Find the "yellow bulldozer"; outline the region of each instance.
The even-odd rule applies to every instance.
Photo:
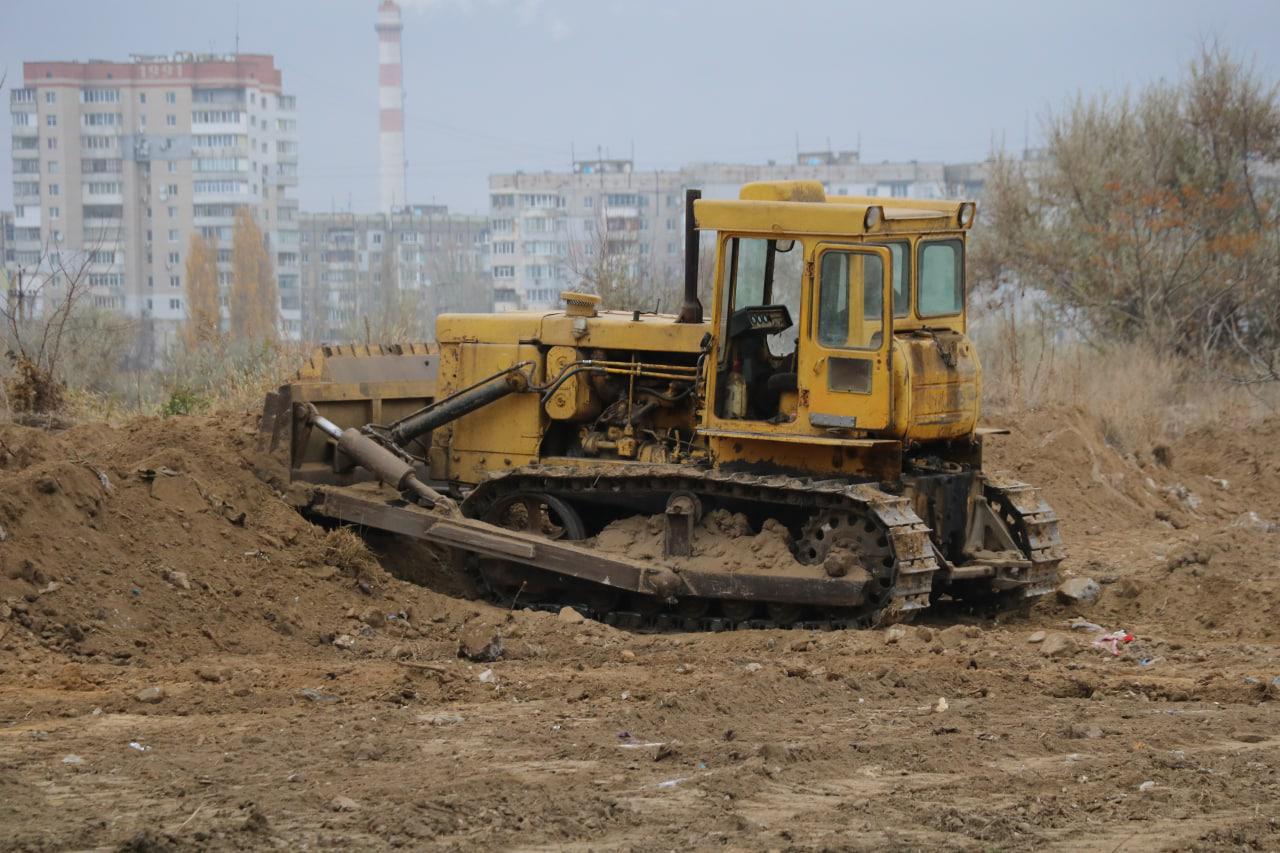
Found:
[[[1020,608],[1054,588],[1063,554],[1055,515],[1032,486],[996,478],[982,469],[983,439],[996,431],[979,427],[980,364],[967,330],[966,244],[976,211],[974,202],[827,196],[815,182],[763,182],[744,185],[737,200],[713,200],[687,193],[684,299],[678,315],[602,310],[593,294],[564,292],[562,311],[439,316],[434,344],[322,347],[294,380],[267,398],[262,421],[263,439],[287,464],[294,503],[313,516],[422,539],[446,547],[497,601],[537,607],[570,607],[614,625],[721,629],[762,625],[865,626],[909,618],[942,597],[986,608]],[[727,514],[748,534],[769,529],[790,544],[784,560],[702,559],[720,532],[706,518]],[[651,559],[598,546],[608,526],[638,515],[661,540],[661,552]],[[715,235],[710,312],[699,300],[700,232]]]

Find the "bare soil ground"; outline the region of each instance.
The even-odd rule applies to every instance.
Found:
[[[507,610],[465,599],[466,584],[442,571],[428,550],[373,539],[381,564],[351,535],[329,534],[296,515],[263,479],[273,472],[255,453],[252,425],[187,418],[138,421],[118,429],[86,425],[58,435],[0,426],[0,847],[7,849],[581,849],[1260,850],[1280,848],[1280,497],[1280,422],[1244,435],[1205,432],[1134,458],[1117,455],[1079,412],[1057,411],[1025,416],[1013,435],[993,441],[991,466],[1040,485],[1061,516],[1071,571],[1102,583],[1101,601],[1084,611],[1045,601],[1027,617],[1002,622],[940,612],[912,627],[860,632],[756,631],[691,635],[635,635],[550,614]],[[1095,635],[1067,627],[1074,616],[1137,636],[1118,658],[1090,645]],[[457,658],[458,642],[502,636],[502,657],[479,663]]]

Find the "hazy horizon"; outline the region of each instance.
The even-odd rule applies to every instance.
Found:
[[[416,203],[443,203],[460,212],[485,211],[488,174],[566,168],[576,156],[633,156],[640,171],[708,160],[739,162],[789,161],[803,149],[861,149],[864,160],[980,160],[1001,143],[1014,151],[1039,140],[1040,118],[1075,93],[1118,92],[1180,75],[1204,39],[1215,39],[1274,79],[1280,75],[1280,4],[1251,0],[1210,6],[1189,2],[1078,3],[1053,7],[1003,2],[917,5],[910,20],[891,8],[820,0],[781,7],[761,2],[593,3],[586,0],[412,0],[404,3],[404,59],[409,197]],[[303,210],[374,210],[377,205],[377,62],[373,0],[334,2],[283,0],[260,4],[146,0],[117,4],[48,0],[12,8],[0,37],[0,63],[9,87],[21,86],[23,61],[127,59],[131,53],[232,52],[238,28],[241,52],[274,54],[286,91],[298,98],[300,165],[298,196]],[[12,209],[12,176],[0,182],[0,208]],[[10,133],[0,134],[0,156],[11,169]]]

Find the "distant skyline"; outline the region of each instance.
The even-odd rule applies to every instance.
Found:
[[[830,0],[798,0],[786,5],[759,0],[631,3],[587,0],[409,0],[404,3],[404,60],[409,198],[416,203],[443,203],[460,212],[485,212],[490,172],[567,170],[571,156],[635,157],[637,169],[671,168],[697,161],[755,162],[792,160],[797,149],[861,148],[863,160],[983,160],[995,145],[1021,151],[1028,130],[1033,147],[1040,142],[1040,119],[1077,93],[1118,92],[1181,76],[1203,39],[1215,39],[1274,80],[1280,79],[1280,3],[1259,0],[1206,4],[1184,0],[1042,4],[988,0],[897,7]],[[6,89],[21,86],[23,61],[125,59],[132,53],[225,52],[240,51],[274,54],[287,92],[298,96],[301,207],[310,211],[376,209],[378,196],[376,0],[269,0],[257,3],[162,0],[115,2],[47,0],[39,4],[9,4],[0,36],[0,73],[7,73]],[[8,109],[0,139],[0,209],[13,208]]]

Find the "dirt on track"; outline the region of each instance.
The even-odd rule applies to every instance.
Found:
[[[1041,486],[1061,517],[1069,571],[1101,582],[1100,602],[1082,611],[1051,601],[1008,623],[941,611],[915,626],[863,632],[753,631],[690,635],[632,635],[596,623],[474,602],[428,549],[372,538],[380,562],[353,536],[327,532],[295,514],[280,497],[278,473],[256,453],[252,423],[184,418],[76,428],[57,435],[0,426],[0,848],[9,849],[596,849],[750,849],[1259,850],[1280,848],[1280,656],[1275,635],[1280,615],[1280,422],[1244,435],[1205,432],[1135,457],[1115,453],[1083,414],[1057,411],[1022,416],[1012,435],[990,441],[991,466]],[[1075,616],[1137,636],[1118,658],[1090,645],[1095,635],[1067,627]],[[503,651],[493,662],[458,658],[459,643],[478,649],[498,635]]]

